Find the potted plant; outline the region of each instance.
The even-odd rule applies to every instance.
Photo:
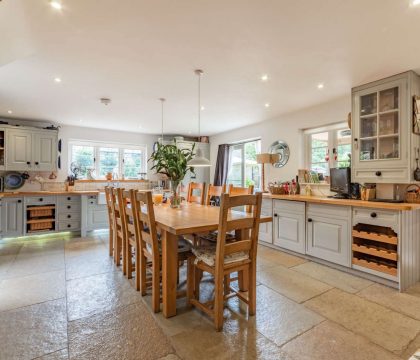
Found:
[[[174,144],[168,144],[166,145],[156,142],[154,151],[148,161],[153,161],[154,164],[151,169],[156,171],[156,173],[164,175],[170,180],[172,193],[171,202],[171,208],[179,208],[181,204],[181,197],[179,193],[179,185],[189,170],[194,174],[194,169],[186,164],[194,157],[194,149],[195,145],[190,149],[180,149]]]

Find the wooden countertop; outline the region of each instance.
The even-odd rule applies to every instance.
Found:
[[[312,203],[326,204],[335,205],[343,205],[359,207],[380,209],[391,210],[405,210],[407,211],[420,209],[420,204],[406,203],[395,203],[377,202],[367,201],[348,199],[337,199],[325,197],[316,196],[296,195],[281,195],[263,194],[264,198],[278,199],[282,200],[297,201]]]
[[[0,193],[0,198],[7,197],[29,196],[38,196],[71,195],[98,195],[99,191],[95,190],[97,191],[30,191],[4,192]]]

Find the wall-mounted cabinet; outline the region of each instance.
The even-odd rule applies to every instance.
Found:
[[[6,136],[4,150],[6,158],[5,170],[30,171],[52,171],[56,170],[57,154],[57,139],[58,135],[56,131],[48,130],[26,129],[9,128],[2,130]]]
[[[412,132],[413,95],[419,95],[420,77],[415,73],[411,71],[361,86],[352,89],[352,137],[353,143],[352,150],[352,180],[356,182],[395,183],[408,183],[413,181],[413,171],[415,167],[415,153],[419,145],[420,137]]]

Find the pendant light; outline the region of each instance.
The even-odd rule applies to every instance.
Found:
[[[196,154],[194,158],[188,162],[188,166],[193,167],[210,167],[211,165],[210,161],[206,158],[203,155],[202,149],[198,147]],[[195,73],[198,77],[198,136],[200,139],[201,131],[201,75],[203,74],[203,70],[198,69],[194,71],[196,72]]]
[[[161,144],[163,144],[164,136],[163,128],[164,120],[164,103],[166,99],[164,98],[159,98],[159,99],[161,103]]]

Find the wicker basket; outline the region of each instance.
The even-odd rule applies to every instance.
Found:
[[[31,223],[30,226],[30,231],[35,231],[48,230],[53,229],[54,226],[53,225],[54,220],[46,220],[42,222]]]
[[[414,184],[413,185],[409,185],[406,190],[405,197],[405,201],[409,203],[420,203],[420,188],[418,185]],[[411,191],[409,190],[414,190],[415,187],[416,189],[416,191]]]
[[[31,218],[43,217],[52,216],[53,216],[53,209],[38,209],[34,208],[36,209],[27,209],[30,210],[31,214],[30,213]]]
[[[274,186],[270,185],[269,187],[269,191],[271,194],[278,195],[284,195],[285,193],[284,188],[281,186]]]

